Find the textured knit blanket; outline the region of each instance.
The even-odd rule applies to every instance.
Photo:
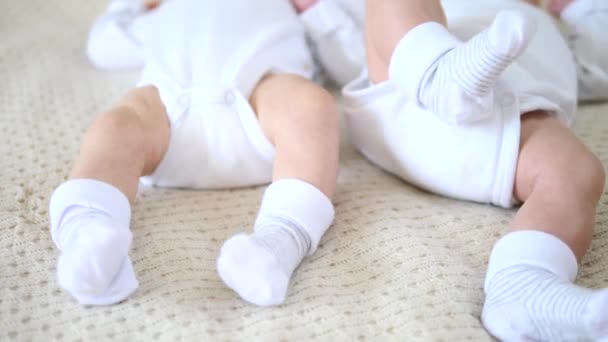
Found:
[[[51,191],[66,178],[85,129],[96,114],[107,108],[136,82],[137,73],[99,72],[90,66],[83,52],[87,32],[95,16],[102,11],[106,1],[56,0],[1,1],[0,6],[0,340],[123,341],[177,340],[194,341],[278,341],[283,340],[368,341],[491,340],[479,321],[483,298],[483,282],[489,250],[514,216],[514,211],[447,199],[423,192],[374,167],[345,142],[342,152],[336,220],[315,255],[305,260],[296,274],[286,304],[276,308],[259,308],[247,304],[223,285],[216,272],[215,261],[223,241],[237,232],[250,230],[263,192],[263,187],[224,191],[187,191],[143,188],[135,203],[132,227],[135,238],[131,255],[141,288],[127,301],[113,307],[83,308],[57,287],[55,273],[57,250],[50,239],[47,208]],[[591,251],[582,263],[578,281],[589,287],[608,287],[608,197],[603,198],[597,214],[597,230]],[[608,104],[582,107],[575,132],[608,164]]]

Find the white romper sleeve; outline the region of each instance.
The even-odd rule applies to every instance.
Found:
[[[608,1],[602,0],[576,0],[562,12],[561,18],[568,30],[567,38],[576,60],[579,84],[579,100],[603,100],[608,99],[608,36],[605,31],[608,27]]]
[[[301,19],[311,39],[320,63],[326,71],[329,77],[341,87],[358,77],[365,66],[365,54],[364,35],[362,25],[343,8],[331,0],[322,0],[300,15]]]
[[[97,18],[89,33],[86,51],[88,57],[92,64],[99,69],[114,70],[135,69],[143,66],[145,60],[145,56],[141,44],[136,39],[131,31],[133,23],[137,17],[144,13],[144,3],[140,0],[112,0],[108,8],[104,14]]]

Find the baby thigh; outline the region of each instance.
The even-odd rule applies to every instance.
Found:
[[[143,182],[159,186],[193,188],[230,188],[263,184],[283,179],[298,179],[313,185],[330,198],[334,195],[338,166],[338,157],[340,136],[339,117],[334,98],[329,92],[309,79],[297,74],[287,73],[268,73],[256,84],[248,99],[237,87],[218,88],[209,94],[195,92],[191,95],[183,95],[184,102],[190,102],[189,107],[180,115],[180,111],[172,112],[172,133],[167,153],[157,169],[152,175],[142,178]]]

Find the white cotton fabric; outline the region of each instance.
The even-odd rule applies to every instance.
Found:
[[[443,198],[417,190],[371,165],[349,144],[343,144],[336,210],[336,224],[327,232],[315,254],[302,264],[294,277],[287,302],[281,307],[261,309],[246,303],[222,282],[216,271],[216,259],[224,239],[249,228],[256,217],[265,187],[257,187],[226,191],[171,191],[150,188],[137,197],[131,224],[134,236],[131,257],[141,287],[121,305],[86,309],[57,286],[55,269],[58,252],[49,235],[48,199],[55,188],[64,181],[80,148],[83,133],[98,112],[105,110],[137,81],[137,72],[99,72],[90,66],[83,51],[86,36],[94,18],[103,10],[107,0],[2,1],[4,11],[0,11],[0,75],[3,81],[0,92],[0,125],[2,178],[0,182],[0,318],[0,340],[15,341],[79,340],[100,341],[252,341],[358,341],[492,341],[479,318],[484,300],[482,288],[491,246],[502,233],[513,212]],[[590,288],[605,288],[608,284],[608,200],[599,202],[595,240],[581,267],[578,280]],[[608,166],[608,105],[585,105],[577,116],[575,132]]]
[[[104,46],[111,50],[112,42],[120,37],[120,48],[131,41],[135,47],[128,50],[135,54],[141,50],[145,66],[138,85],[153,85],[158,88],[171,123],[171,137],[167,153],[159,166],[152,175],[142,178],[142,183],[166,187],[211,188],[227,188],[266,183],[270,181],[275,149],[264,135],[248,99],[256,84],[268,73],[287,73],[312,78],[315,67],[307,45],[305,31],[290,3],[284,0],[263,0],[249,1],[227,0],[174,0],[164,3],[156,10],[132,17],[130,21],[109,10],[108,14],[122,21],[112,23],[107,30],[99,29],[99,23],[105,19],[99,19],[89,39],[89,56],[99,65],[109,66],[91,54],[93,46]],[[135,55],[124,60],[137,60]],[[118,67],[126,63],[114,63]]]
[[[125,195],[116,188],[106,183],[89,179],[76,179],[65,182],[54,191],[49,203],[49,212],[52,240],[61,252],[57,266],[57,280],[60,286],[69,293],[82,305],[108,305],[115,304],[125,299],[137,289],[139,284],[136,278],[129,252],[132,240],[132,234],[129,229],[131,214],[129,202]]]
[[[289,281],[295,270],[306,256],[312,256],[317,249],[321,239],[333,221],[335,213],[331,200],[322,192],[313,185],[298,179],[283,179],[274,182],[266,189],[255,225],[255,231],[252,235],[239,234],[226,241],[222,247],[217,263],[218,272],[223,281],[246,301],[262,306],[277,305],[284,302],[288,292]]]
[[[608,2],[604,0],[576,0],[566,7],[561,14],[561,19],[566,28],[566,36],[576,60],[579,77],[579,100],[604,100],[608,98],[608,37],[605,31],[608,24]]]
[[[330,78],[341,87],[356,78],[365,67],[365,42],[364,37],[365,9],[365,0],[322,0],[301,15],[302,20],[311,38],[318,59]],[[608,19],[608,3],[603,0],[576,0],[564,10],[561,16],[563,27],[562,35],[567,41],[576,62],[579,82],[579,100],[586,101],[605,100],[608,96],[608,40],[602,32]],[[449,26],[452,31],[467,30],[472,28],[481,31],[483,27],[474,27],[480,22],[469,15],[483,15],[476,4],[480,1],[444,0],[442,2],[450,19]],[[510,8],[520,8],[527,5],[521,0],[491,0],[487,2]],[[474,19],[463,26],[463,21]],[[481,4],[482,8],[489,4]],[[465,36],[471,36],[465,32]]]
[[[537,34],[521,57],[503,73],[503,78],[496,86],[493,114],[486,119],[462,126],[447,125],[434,114],[421,108],[415,98],[409,97],[390,80],[376,85],[370,85],[366,72],[344,88],[345,101],[346,126],[352,142],[366,157],[379,166],[413,184],[430,191],[450,197],[506,207],[513,205],[512,194],[520,139],[520,114],[536,110],[545,110],[555,113],[567,126],[572,123],[576,106],[576,76],[575,67],[567,46],[551,17],[538,9],[519,1],[475,1],[465,2],[453,0],[443,2],[450,25],[449,30],[465,41],[488,26],[500,10],[516,10],[524,12],[535,20],[538,26]],[[420,38],[419,44],[428,44],[428,39]]]
[[[364,1],[356,0],[324,0],[318,2],[300,15],[302,22],[306,28],[317,58],[330,80],[342,87],[357,77],[365,67],[366,61],[365,41],[363,28],[365,23],[365,10]]]
[[[608,304],[608,289],[595,290],[578,286],[572,283],[576,277],[578,270],[578,263],[576,257],[568,245],[555,236],[539,231],[528,230],[509,233],[496,243],[491,254],[484,286],[486,297],[482,314],[484,325],[490,333],[502,341],[532,340],[537,341],[604,341],[608,336],[608,317],[605,313],[605,309]]]

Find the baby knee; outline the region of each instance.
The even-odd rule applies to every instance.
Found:
[[[119,106],[103,114],[99,115],[93,124],[90,130],[93,134],[100,135],[116,141],[124,141],[135,142],[143,140],[143,126],[142,121],[138,114],[132,109],[128,107]]]
[[[281,74],[269,76],[262,80],[253,93],[250,99],[253,108],[256,112],[266,135],[273,143],[279,134],[282,139],[291,139],[296,134],[311,134],[318,136],[339,135],[339,116],[334,98],[331,93],[308,79],[295,75]]]
[[[109,110],[97,117],[91,128],[91,132],[99,134],[103,137],[107,136],[118,141],[132,145],[144,140],[146,135],[153,132],[146,132],[155,127],[165,127],[159,124],[167,121],[157,89],[151,85],[145,87],[135,88],[131,90]],[[163,135],[161,130],[156,129],[154,135],[158,137]]]
[[[289,114],[296,120],[314,123],[330,124],[338,121],[338,113],[334,96],[327,90],[311,81],[295,76],[289,76],[293,78],[289,80],[293,89],[293,106]]]
[[[118,102],[118,106],[123,106],[131,108],[135,113],[143,119],[147,116],[151,116],[158,115],[162,112],[164,115],[164,106],[161,100],[159,90],[154,86],[148,85],[145,86],[134,88],[128,91],[126,95]]]
[[[582,187],[587,191],[589,195],[599,200],[604,191],[606,176],[604,165],[594,154],[590,153],[578,163],[580,174],[578,175]]]
[[[554,181],[554,186],[563,189],[567,189],[573,196],[591,200],[598,201],[604,190],[606,176],[604,167],[602,163],[594,154],[589,151],[572,157],[567,161],[568,165],[565,165],[558,170],[553,171],[557,174],[555,178],[562,179]]]

